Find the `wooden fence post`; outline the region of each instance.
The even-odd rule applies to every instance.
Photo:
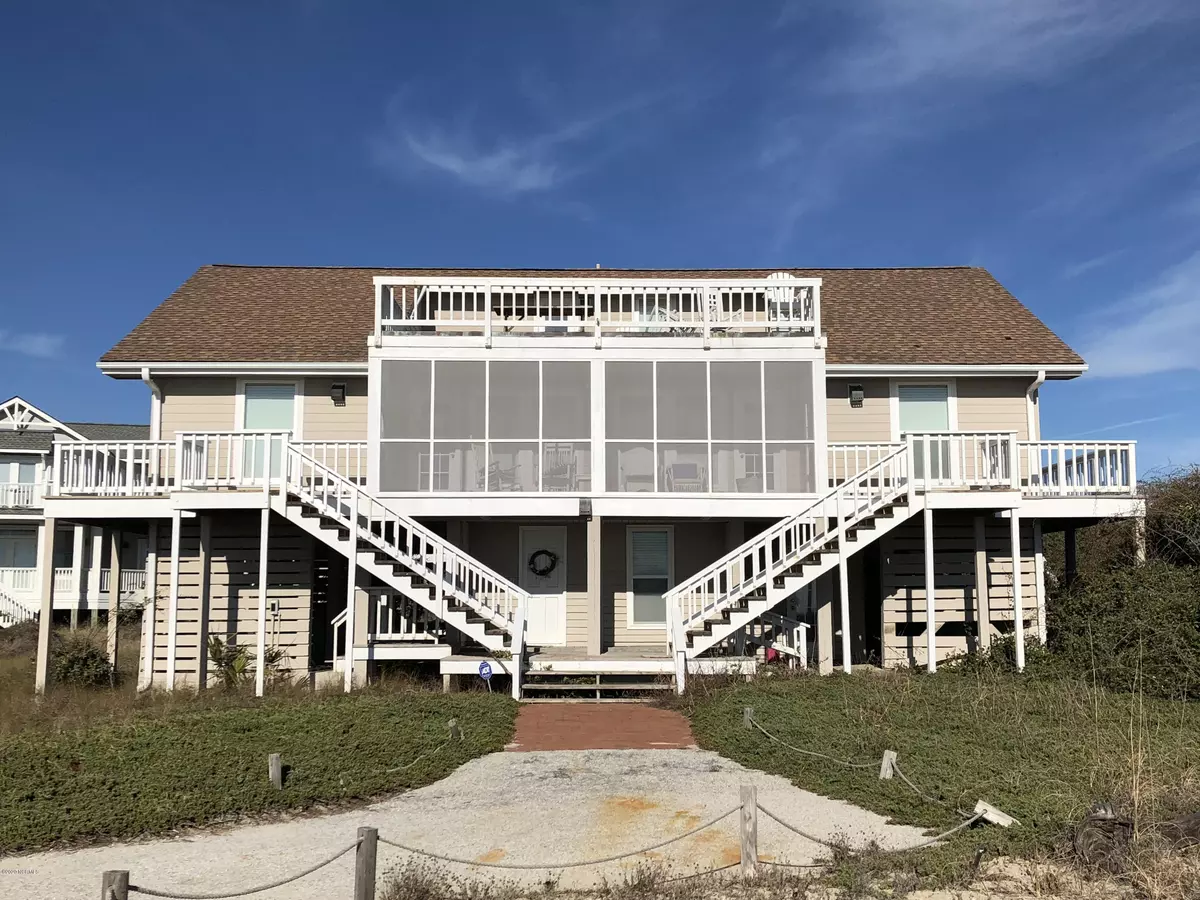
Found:
[[[356,853],[354,893],[354,900],[374,900],[376,885],[376,868],[378,829],[371,827],[359,827],[357,832],[359,841]]]
[[[742,785],[740,789],[741,807],[739,822],[740,850],[740,871],[743,877],[753,877],[757,872],[758,857],[757,852],[757,790],[755,785]]]
[[[283,786],[283,781],[281,753],[271,753],[269,756],[269,777],[272,784],[277,790],[281,790]]]
[[[104,871],[102,878],[102,895],[101,900],[128,900],[129,890],[129,874],[127,870]]]
[[[753,707],[746,706],[743,711],[743,727],[748,730],[752,729],[753,711]]]

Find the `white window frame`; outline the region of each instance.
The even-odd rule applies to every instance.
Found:
[[[958,417],[957,378],[936,378],[926,379],[904,378],[892,378],[889,383],[890,422],[891,439],[894,443],[904,439],[900,429],[900,407],[899,390],[901,386],[945,386],[947,390],[947,401],[949,432],[959,431]]]
[[[235,403],[234,432],[245,432],[245,406],[247,385],[284,385],[294,388],[292,440],[298,441],[303,439],[303,429],[305,386],[304,379],[280,379],[244,377],[237,379]]]
[[[660,623],[641,623],[635,622],[633,614],[634,605],[632,545],[634,532],[667,532],[667,592],[675,586],[675,546],[673,525],[628,525],[626,531],[626,629],[635,631],[662,630],[666,629],[666,619]]]

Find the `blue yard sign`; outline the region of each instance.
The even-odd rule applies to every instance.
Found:
[[[479,664],[479,674],[482,679],[489,680],[492,676],[492,669],[490,663],[484,661]]]

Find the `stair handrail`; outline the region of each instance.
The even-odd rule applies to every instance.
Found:
[[[0,588],[0,614],[12,620],[14,625],[37,617],[38,613],[31,608]]]
[[[396,554],[404,564],[427,577],[442,589],[469,600],[475,606],[491,613],[495,624],[510,627],[518,605],[529,600],[529,593],[442,537],[408,517],[393,511],[364,488],[300,450],[285,437],[284,444],[286,458],[285,479],[291,491],[321,504],[333,517],[380,547]],[[486,585],[495,588],[503,595],[504,603],[499,606],[482,599],[480,589]],[[410,537],[407,548],[387,537],[388,524],[396,526],[396,536],[402,528]],[[306,467],[312,472],[311,490],[305,489],[303,472]],[[377,535],[371,527],[363,528],[363,518],[368,524],[379,521],[381,530]],[[358,521],[353,521],[349,512],[357,500]],[[455,568],[457,563],[463,570],[462,588]],[[318,482],[325,487],[319,494],[316,487]],[[415,553],[413,545],[419,545],[423,551]],[[429,561],[439,563],[432,568]]]
[[[677,603],[681,622],[686,625],[719,608],[723,601],[727,603],[732,584],[722,597],[714,590],[711,603],[691,604],[691,608],[685,612],[684,599],[695,595],[698,588],[725,572],[732,564],[759,550],[764,550],[776,539],[784,538],[789,530],[799,523],[812,525],[813,533],[802,542],[796,542],[783,556],[798,558],[831,532],[826,529],[816,530],[829,516],[826,506],[853,491],[845,525],[852,525],[878,507],[871,500],[871,480],[877,478],[879,503],[908,492],[910,480],[908,470],[909,448],[903,444],[894,451],[840,484],[835,486],[800,512],[781,520],[666,592],[664,598],[668,604]],[[759,563],[751,577],[743,575],[737,586],[752,589],[766,583],[767,564]],[[860,489],[865,489],[868,500],[866,507],[859,506]],[[885,469],[893,470],[890,478],[883,478]]]

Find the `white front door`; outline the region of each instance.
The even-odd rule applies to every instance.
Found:
[[[565,595],[566,587],[566,526],[522,526],[520,530],[520,586],[532,595],[526,615],[527,627],[526,642],[531,645],[556,646],[566,645]]]

